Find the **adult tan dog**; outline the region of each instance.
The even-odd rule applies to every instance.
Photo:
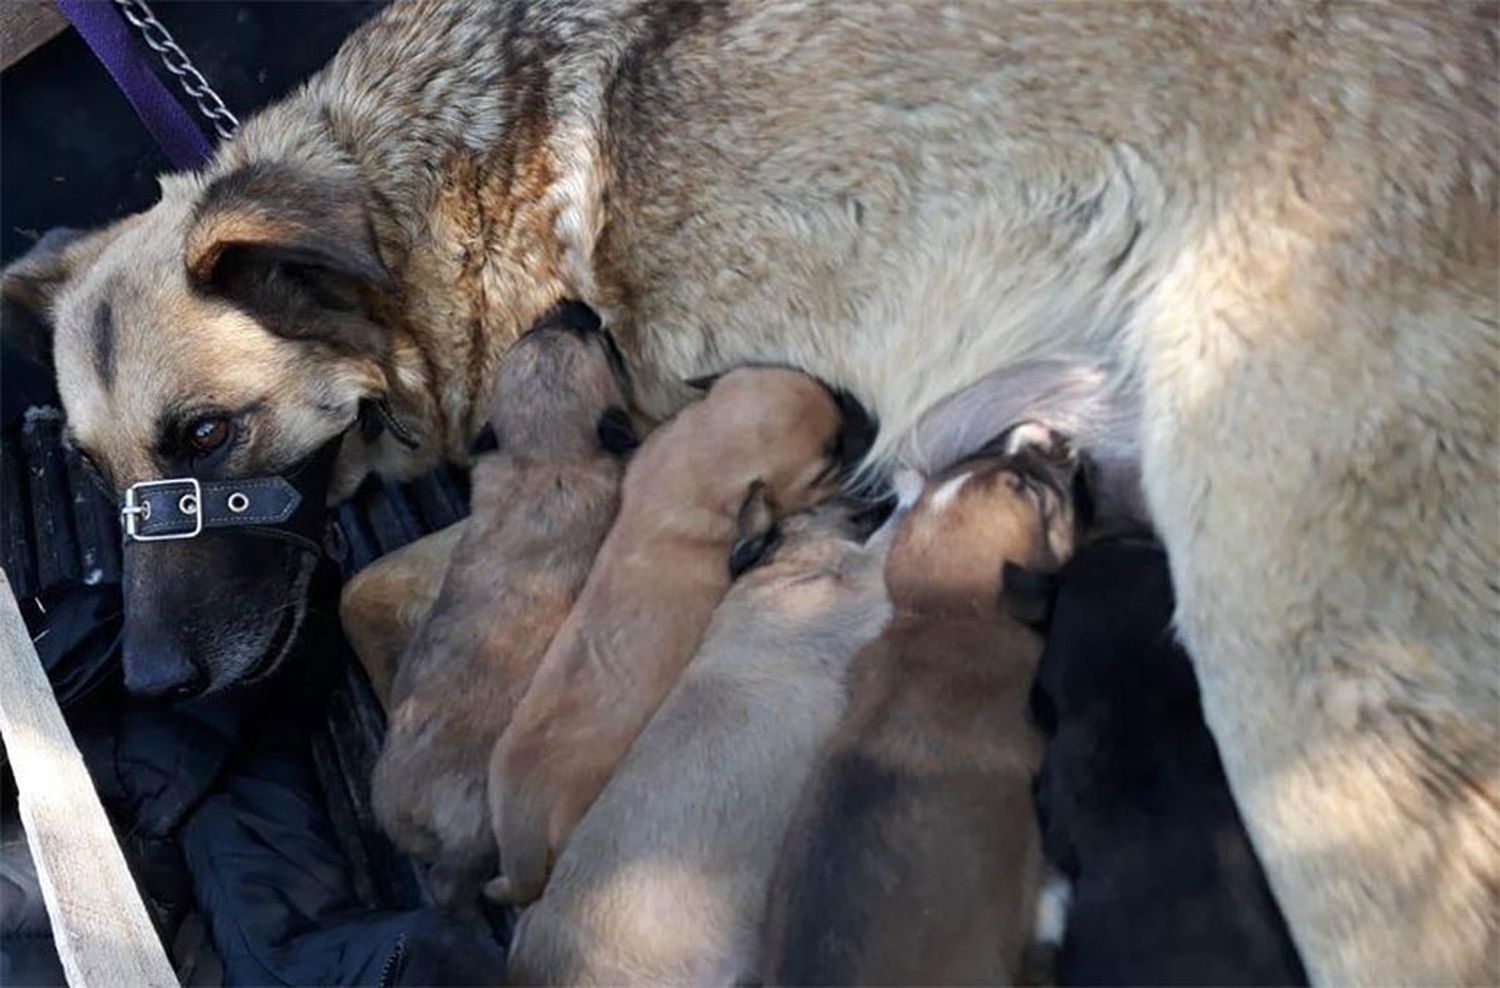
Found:
[[[898,521],[884,577],[895,613],[890,625],[854,660],[848,712],[805,788],[770,889],[764,960],[768,985],[1020,984],[1041,885],[1043,856],[1030,790],[1042,756],[1043,738],[1031,724],[1027,703],[1043,637],[1017,616],[1039,617],[1046,600],[1036,590],[1037,577],[1056,572],[1073,552],[1087,503],[1078,456],[1052,433],[1029,424],[1011,430],[1004,454],[968,460],[935,479]]]
[[[490,419],[501,448],[479,459],[472,476],[472,506],[435,603],[403,656],[394,678],[387,736],[372,780],[372,805],[382,825],[398,846],[432,863],[433,888],[440,901],[459,908],[473,906],[483,881],[495,872],[495,847],[486,791],[490,753],[530,684],[538,663],[573,605],[616,514],[625,455],[638,444],[628,414],[628,381],[594,315],[569,304],[520,339],[502,359],[495,407]]]
[[[1500,960],[1500,741],[1496,566],[1500,561],[1500,371],[1496,17],[1492,4],[1117,3],[538,0],[527,4],[397,3],[353,36],[325,72],[249,122],[202,173],[165,179],[157,207],[31,262],[5,294],[55,312],[60,387],[77,440],[121,483],[188,470],[235,476],[281,470],[352,424],[359,400],[382,393],[423,442],[415,455],[389,439],[346,439],[335,495],[369,470],[406,473],[462,451],[483,416],[499,353],[534,317],[566,293],[595,305],[622,340],[650,411],[662,415],[687,397],[676,380],[751,359],[791,362],[851,390],[884,419],[887,449],[936,400],[993,371],[1028,360],[1075,359],[1118,367],[1139,395],[1145,497],[1171,556],[1182,630],[1237,799],[1316,981],[1488,982]],[[212,542],[147,548],[127,611],[126,668],[177,657],[170,681],[202,666],[216,685],[235,680],[288,639],[273,622],[301,598],[305,573],[273,558],[231,595]]]
[[[508,976],[514,984],[758,984],[761,929],[770,877],[803,782],[845,708],[847,666],[858,650],[878,634],[891,615],[883,575],[889,529],[859,543],[847,504],[834,503],[788,519],[770,557],[736,581],[714,613],[701,647],[572,835],[542,896],[521,918],[510,954]]]
[[[715,381],[704,398],[686,408],[647,439],[626,470],[618,513],[577,601],[542,658],[531,685],[493,751],[488,791],[502,875],[485,891],[498,901],[526,904],[538,897],[558,852],[698,648],[703,632],[734,576],[752,564],[776,541],[778,520],[833,495],[849,464],[863,456],[874,436],[859,411],[807,375],[786,369],[757,367],[734,370]]]

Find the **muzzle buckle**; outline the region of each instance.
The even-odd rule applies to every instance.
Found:
[[[144,542],[189,539],[196,537],[204,531],[204,504],[201,482],[194,476],[136,482],[126,489],[124,503],[120,511],[121,520],[127,539]],[[193,527],[187,531],[177,532],[161,532],[149,534],[138,531],[138,523],[150,519],[151,503],[139,496],[148,490],[171,487],[185,486],[189,488],[178,500],[179,513],[192,518]]]

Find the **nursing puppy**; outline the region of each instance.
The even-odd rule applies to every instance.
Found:
[[[461,520],[377,559],[353,576],[344,586],[340,601],[340,617],[347,639],[361,663],[382,706],[389,712],[391,708],[391,689],[400,660],[436,599],[467,521]]]
[[[696,650],[705,627],[735,573],[748,567],[775,540],[777,520],[833,493],[844,466],[868,449],[870,422],[811,377],[787,369],[751,367],[730,372],[649,439],[631,463],[624,482],[619,513],[577,603],[542,660],[533,683],[496,748],[490,775],[490,797],[503,876],[488,889],[494,899],[525,904],[538,896],[555,856]]]
[[[1010,435],[1017,452],[963,462],[930,484],[898,527],[885,578],[896,613],[890,627],[855,661],[849,711],[806,789],[776,872],[769,901],[765,951],[766,981],[773,984],[1014,984],[1031,932],[1043,857],[1032,810],[1031,782],[1042,755],[1041,739],[1029,722],[1027,696],[1043,642],[1027,621],[1038,612],[1037,575],[1055,571],[1072,550],[1077,519],[1073,489],[1081,480],[1077,458],[1060,441],[1024,446],[1038,430],[1023,425]]]
[[[517,342],[502,362],[499,389],[492,420],[501,449],[478,460],[472,476],[472,513],[463,528],[437,599],[394,674],[387,741],[374,773],[372,799],[381,824],[400,847],[433,863],[433,887],[440,900],[459,906],[470,903],[495,865],[486,789],[489,755],[532,677],[537,664],[577,596],[615,514],[626,453],[635,446],[622,370],[594,317],[581,307],[567,307]]]
[[[877,635],[891,614],[883,577],[889,528],[862,545],[856,539],[847,505],[831,504],[788,519],[770,558],[738,579],[716,609],[700,649],[566,845],[541,899],[524,913],[511,954],[510,979],[516,984],[743,984],[757,981],[762,921],[770,876],[802,784],[845,707],[847,665],[859,649]]]
[[[1039,777],[1037,799],[1047,857],[1071,880],[1071,902],[1056,975],[1062,985],[1285,985],[1306,983],[1306,976],[1240,819],[1201,710],[1193,669],[1170,629],[1173,598],[1165,554],[1150,543],[1117,540],[1084,548],[1064,567],[1033,697],[1038,719],[1053,736]]]
[[[896,450],[900,464],[932,477],[988,444],[992,438],[1018,422],[1033,422],[1067,436],[1077,448],[1088,451],[1095,511],[1136,528],[1150,520],[1140,475],[1141,440],[1139,436],[1140,394],[1132,382],[1116,368],[1102,363],[1072,360],[1031,360],[991,373],[945,399],[925,413]]]

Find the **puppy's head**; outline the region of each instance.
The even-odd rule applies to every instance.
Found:
[[[334,165],[312,172],[290,164],[255,163],[215,176],[183,176],[163,180],[163,198],[152,210],[64,244],[47,244],[4,274],[5,299],[43,317],[54,331],[53,357],[72,439],[117,495],[137,481],[188,476],[209,480],[291,473],[356,423],[362,403],[387,393],[386,358],[393,342],[381,319],[394,290],[374,241],[357,180]],[[125,667],[127,684],[144,694],[183,693],[221,686],[280,661],[300,620],[311,566],[305,551],[281,542],[238,535],[204,535],[190,541],[132,545],[127,549]],[[348,493],[376,448],[353,435],[344,440],[331,494]]]
[[[1046,428],[1026,424],[1013,430],[991,448],[948,469],[919,490],[905,494],[910,503],[899,521],[886,575],[893,601],[910,609],[982,613],[993,610],[1015,582],[1028,584],[1014,588],[1028,598],[1044,591],[1031,584],[1030,575],[1054,573],[1072,553],[1087,502],[1083,464],[1070,444]]]
[[[1121,702],[1130,697],[1192,695],[1196,689],[1190,664],[1176,646],[1171,624],[1174,600],[1167,555],[1157,543],[1138,538],[1115,538],[1084,546],[1060,573],[1052,625],[1037,675],[1032,704],[1043,724],[1096,707],[1145,710],[1146,705]]]
[[[712,487],[723,492],[727,503],[737,503],[751,483],[759,482],[779,515],[799,511],[828,498],[838,490],[848,468],[865,454],[873,438],[874,427],[868,414],[849,396],[832,391],[814,378],[795,370],[776,367],[742,367],[716,378],[704,399],[695,406],[690,419],[697,460],[710,461],[717,467],[705,475]]]
[[[863,456],[873,438],[872,420],[853,399],[834,392],[809,375],[783,367],[742,367],[714,379],[704,399],[685,410],[660,448],[664,458],[674,459],[694,492],[694,499],[738,516],[739,538],[730,559],[731,572],[736,575],[756,561],[776,540],[778,519],[825,500],[837,492],[849,466]]]
[[[584,455],[600,449],[615,455],[626,455],[640,443],[629,412],[629,381],[622,356],[594,313],[580,303],[564,302],[512,345],[501,361],[490,419],[499,447],[506,452],[539,456]]]
[[[759,624],[774,622],[778,631],[798,633],[814,641],[820,636],[836,637],[850,632],[850,624],[868,625],[868,637],[873,637],[890,610],[885,595],[883,570],[890,539],[868,536],[865,504],[837,498],[781,520],[777,542],[734,586],[737,598],[752,597],[754,620]]]

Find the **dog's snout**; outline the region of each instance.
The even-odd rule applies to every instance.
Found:
[[[134,695],[148,698],[177,700],[192,697],[204,691],[208,684],[208,678],[189,651],[186,643],[174,635],[153,633],[146,629],[127,626],[123,652],[124,679],[127,690]]]

